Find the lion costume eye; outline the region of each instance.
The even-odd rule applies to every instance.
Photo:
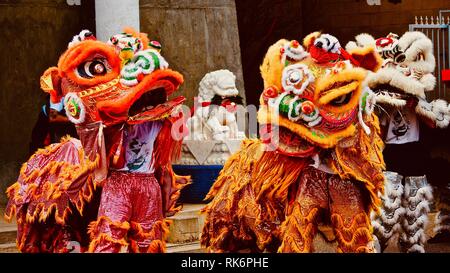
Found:
[[[345,94],[336,98],[331,101],[330,102],[329,104],[333,106],[341,106],[347,104],[351,100],[353,93],[354,92],[350,92],[350,93]]]
[[[83,63],[77,67],[77,71],[79,76],[85,78],[89,78],[87,79],[93,78],[97,76],[104,75],[107,73],[107,67],[104,62],[106,61],[98,59],[97,60],[89,61]]]
[[[293,71],[289,74],[288,78],[290,83],[295,85],[295,84],[299,83],[303,76],[301,72],[302,71]]]
[[[421,52],[419,53],[418,53],[415,59],[415,61],[421,61],[425,60],[425,57],[423,53]]]

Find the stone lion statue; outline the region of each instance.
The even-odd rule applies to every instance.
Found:
[[[187,124],[190,133],[187,139],[196,140],[202,140],[211,139],[215,140],[236,139],[241,139],[245,138],[245,133],[238,130],[236,118],[237,105],[242,104],[242,99],[237,88],[235,83],[236,79],[235,75],[229,70],[223,69],[208,73],[203,77],[199,84],[199,92],[192,117],[188,119]]]

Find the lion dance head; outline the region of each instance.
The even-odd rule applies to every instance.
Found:
[[[41,86],[43,90],[49,93],[53,101],[59,101],[63,96],[67,116],[74,124],[83,125],[101,121],[105,125],[112,125],[124,122],[132,124],[159,119],[167,116],[175,106],[183,102],[184,98],[178,97],[168,102],[168,96],[178,89],[183,81],[182,75],[177,72],[168,69],[168,63],[160,53],[161,45],[155,41],[149,41],[145,33],[137,33],[131,29],[126,29],[123,33],[112,36],[106,44],[96,40],[92,33],[86,30],[74,37],[67,50],[60,58],[57,67],[48,68],[41,78]]]
[[[370,73],[367,79],[367,85],[375,92],[375,102],[381,109],[401,108],[408,107],[428,124],[432,127],[436,127],[443,128],[447,127],[450,121],[450,108],[445,100],[439,99],[428,102],[426,94],[435,89],[436,83],[436,78],[433,74],[435,69],[435,58],[433,52],[433,43],[424,33],[417,31],[405,32],[402,36],[392,33],[377,39],[367,33],[363,33],[356,36],[354,41],[349,42],[345,47],[350,50],[370,46],[375,48],[383,60],[382,67],[375,73]]]
[[[372,93],[363,84],[367,74],[367,70],[376,70],[380,65],[380,60],[373,47],[362,48],[348,53],[340,47],[338,40],[331,35],[315,32],[305,38],[303,46],[297,41],[280,40],[269,48],[261,68],[265,89],[260,98],[261,105],[258,118],[261,124],[267,124],[266,135],[270,139],[274,134],[274,124],[278,129],[279,139],[272,139],[275,143],[279,152],[292,156],[306,157],[317,152],[321,148],[333,148],[340,142],[355,135],[358,130],[365,130],[369,135],[370,129],[366,122],[371,122],[372,100]]]

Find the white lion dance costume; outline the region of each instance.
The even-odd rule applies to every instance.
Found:
[[[390,238],[395,235],[399,235],[399,246],[403,252],[424,252],[425,234],[425,227],[427,223],[432,199],[432,190],[427,181],[425,174],[427,170],[424,164],[414,165],[410,159],[420,158],[420,152],[428,153],[419,142],[419,120],[432,128],[444,128],[448,126],[450,115],[448,103],[443,100],[435,100],[427,103],[425,92],[434,90],[436,79],[433,74],[435,67],[435,61],[432,42],[426,35],[420,32],[406,32],[402,37],[392,33],[385,37],[375,40],[370,34],[361,34],[356,37],[356,41],[347,43],[347,50],[371,45],[375,47],[383,59],[382,68],[375,73],[368,75],[367,84],[376,94],[377,109],[384,135],[386,146],[384,153],[387,169],[392,171],[385,173],[386,180],[385,191],[382,197],[383,205],[380,215],[372,214],[372,221],[375,234],[379,241],[381,252],[385,249]]]

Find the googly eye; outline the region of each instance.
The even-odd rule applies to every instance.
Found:
[[[103,75],[107,73],[107,68],[103,61],[99,60],[95,60],[93,61],[89,61],[82,64],[77,68],[78,75],[84,78],[93,78],[97,76]]]
[[[292,71],[289,75],[288,80],[289,78],[289,80],[292,84],[296,84],[301,80],[303,75],[302,74],[300,71]]]
[[[118,37],[112,37],[111,36],[110,41],[113,45],[117,45],[119,41],[117,38]]]

